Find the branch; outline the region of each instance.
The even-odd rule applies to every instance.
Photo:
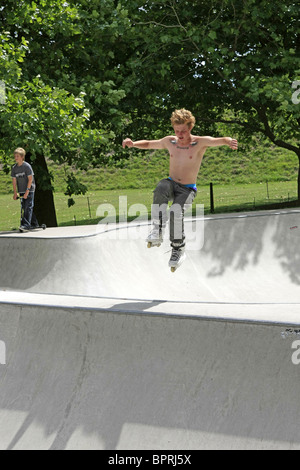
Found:
[[[237,28],[237,31],[235,37],[233,50],[234,50],[235,53],[237,49],[237,45],[240,32],[241,28],[246,17],[245,10],[244,8],[244,11],[243,16],[240,23]],[[232,1],[232,5],[234,13],[234,23],[236,20],[236,10],[233,2]],[[245,8],[245,3],[244,6]]]
[[[147,22],[139,22],[135,24],[138,25],[154,25],[165,28],[170,28],[168,29],[175,28],[179,28],[182,26],[178,25],[166,25],[162,23],[159,23],[155,21],[151,21]]]
[[[178,27],[180,27],[187,35],[188,33],[188,31],[182,24],[179,17],[174,5],[174,1],[172,4],[170,1],[170,6],[176,18],[178,23]],[[201,54],[201,52],[197,44],[190,38],[191,43],[192,43],[199,54]]]
[[[242,93],[236,89],[231,80],[230,80],[226,77],[224,75],[219,69],[213,66],[212,65],[212,69],[218,74],[220,78],[226,82],[231,88],[234,93],[240,97],[245,98],[254,106],[255,102],[250,99],[243,93]],[[178,24],[178,25],[186,34],[188,33],[187,29],[183,26],[181,22],[178,14],[174,5],[174,2],[170,2],[170,6],[177,20]],[[203,56],[205,60],[209,63],[211,63],[210,59],[209,58],[205,53],[204,51],[201,51],[199,47],[191,37],[190,40],[193,45],[198,53]]]
[[[280,147],[285,148],[294,152],[298,155],[299,155],[300,151],[299,147],[297,147],[282,140],[281,139],[277,139],[269,124],[267,116],[265,111],[263,108],[259,107],[260,108],[256,108],[258,115],[260,118],[264,126],[264,130],[263,133],[276,145]]]
[[[205,29],[209,26],[213,24],[217,19],[218,21],[219,16],[223,13],[224,7],[224,1],[222,1],[222,4],[219,10],[219,12],[215,18],[210,22],[207,23],[205,27]],[[210,10],[208,15],[209,17],[208,19],[210,19],[210,13],[214,8],[213,5]]]
[[[246,122],[241,121],[236,119],[237,120],[218,119],[220,118],[216,119],[202,119],[205,121],[215,123],[234,124],[238,125],[252,131],[253,132],[264,132],[264,130],[258,126],[259,127],[256,127]]]

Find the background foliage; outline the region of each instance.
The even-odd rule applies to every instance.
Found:
[[[299,9],[297,3],[291,0],[269,2],[265,0],[169,0],[165,1],[129,0],[106,0],[58,1],[3,0],[0,7],[0,79],[6,86],[6,101],[0,105],[0,154],[4,172],[10,168],[12,149],[17,146],[25,147],[35,170],[38,182],[37,210],[40,221],[52,225],[56,224],[55,210],[52,191],[53,186],[47,163],[50,159],[58,164],[85,170],[92,167],[123,164],[131,153],[121,150],[121,139],[128,135],[134,138],[155,138],[171,132],[169,118],[173,108],[186,107],[193,111],[198,120],[197,133],[213,135],[235,135],[240,139],[244,150],[251,147],[253,140],[263,136],[270,145],[285,149],[300,158],[299,138],[300,106],[292,102],[292,84],[300,79],[299,30]],[[65,171],[66,191],[72,205],[72,194],[83,194],[87,189],[72,171]],[[298,178],[298,193],[300,201],[300,177]]]

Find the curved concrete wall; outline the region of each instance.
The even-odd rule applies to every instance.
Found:
[[[300,387],[298,358],[295,329],[283,340],[282,335],[288,325],[300,326],[300,298],[299,211],[282,213],[206,219],[204,244],[187,251],[187,260],[174,275],[168,270],[168,241],[159,249],[147,250],[145,242],[148,227],[141,227],[142,237],[136,241],[128,228],[129,239],[111,239],[109,232],[87,236],[51,229],[35,235],[0,235],[0,341],[6,348],[5,364],[0,360],[0,449],[300,449],[299,404]],[[187,233],[192,230],[192,223],[187,223]]]

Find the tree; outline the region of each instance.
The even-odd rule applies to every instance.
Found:
[[[37,184],[36,213],[41,222],[53,227],[57,225],[52,192],[51,177],[48,171],[45,157],[49,156],[58,162],[85,162],[89,155],[96,153],[106,140],[100,130],[88,128],[89,113],[85,106],[83,93],[76,97],[64,90],[46,85],[38,76],[31,81],[21,82],[19,71],[15,62],[9,61],[18,73],[11,83],[7,78],[6,85],[6,100],[0,107],[0,143],[4,165],[8,165],[8,157],[16,146],[24,146],[29,155],[35,169]],[[23,60],[23,52],[17,60]],[[2,64],[6,59],[2,52]],[[10,50],[15,51],[12,47]]]
[[[100,2],[71,2],[44,0],[37,2],[26,1],[17,3],[7,0],[0,8],[0,14],[6,33],[1,36],[0,55],[0,66],[5,65],[1,78],[6,83],[6,101],[1,107],[0,124],[0,143],[3,163],[7,165],[13,146],[25,146],[35,169],[37,180],[36,211],[40,221],[50,226],[56,226],[56,219],[52,191],[51,176],[48,171],[45,156],[59,163],[65,162],[78,168],[84,168],[106,158],[109,141],[114,140],[114,134],[111,130],[116,119],[118,101],[123,98],[124,92],[116,88],[113,80],[114,75],[109,71],[100,78],[105,60],[113,60],[114,54],[106,49],[106,43],[101,49],[98,42],[109,32],[107,42],[118,37],[116,22],[110,23],[110,17],[119,18],[111,8],[115,2],[109,1],[101,2],[101,15],[91,7],[100,5]],[[82,193],[87,189],[70,175],[67,180],[67,194]],[[101,118],[106,116],[106,124],[103,124]]]
[[[299,33],[299,12],[297,3],[291,0],[284,1],[251,0],[195,1],[191,0],[143,1],[132,2],[128,0],[124,2],[127,6],[134,5],[129,14],[134,32],[136,49],[127,62],[137,78],[135,87],[127,96],[128,103],[136,99],[136,109],[141,119],[151,109],[160,110],[161,115],[167,117],[173,107],[189,107],[200,117],[203,132],[209,132],[215,123],[224,122],[241,132],[249,140],[253,134],[262,133],[274,144],[296,153],[300,162],[299,133],[300,107],[292,98],[292,84],[300,78]],[[299,170],[298,197],[300,202],[300,174]]]
[[[35,170],[37,183],[36,206],[36,214],[41,223],[45,223],[49,226],[57,226],[52,192],[51,177],[48,171],[45,157],[50,157],[60,163],[65,162],[73,163],[77,160],[83,162],[91,155],[99,149],[106,139],[99,130],[87,128],[86,123],[89,119],[89,113],[85,107],[83,94],[75,97],[66,91],[58,88],[53,88],[43,83],[39,76],[31,82],[26,82],[13,87],[6,86],[7,95],[6,102],[2,107],[0,118],[1,127],[0,144],[5,156],[9,155],[14,148],[22,144],[28,153]]]
[[[292,102],[292,83],[300,77],[299,53],[298,9],[295,1],[239,0],[82,0],[56,0],[22,1],[4,0],[0,9],[2,29],[0,51],[0,79],[6,83],[7,100],[0,110],[0,147],[7,160],[13,142],[26,145],[36,165],[40,182],[44,174],[49,192],[45,200],[50,201],[52,194],[50,177],[47,173],[45,157],[84,169],[91,165],[106,163],[112,156],[115,161],[125,157],[119,145],[124,134],[156,136],[169,131],[169,119],[172,108],[187,106],[198,116],[203,134],[213,133],[218,123],[225,123],[249,141],[253,134],[261,133],[275,144],[295,152],[300,160],[299,137],[300,106]],[[69,178],[67,192],[70,198],[73,191],[84,191],[83,186]],[[300,201],[300,175],[299,171],[299,197]]]

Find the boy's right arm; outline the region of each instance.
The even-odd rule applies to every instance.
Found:
[[[123,142],[123,148],[129,147],[130,148],[135,148],[148,150],[146,149],[165,149],[167,148],[166,144],[168,137],[164,137],[163,139],[157,140],[142,140],[133,142],[130,138],[125,139]]]
[[[16,200],[17,200],[18,196],[17,191],[17,180],[16,178],[12,178],[12,181],[14,193],[13,199]]]

